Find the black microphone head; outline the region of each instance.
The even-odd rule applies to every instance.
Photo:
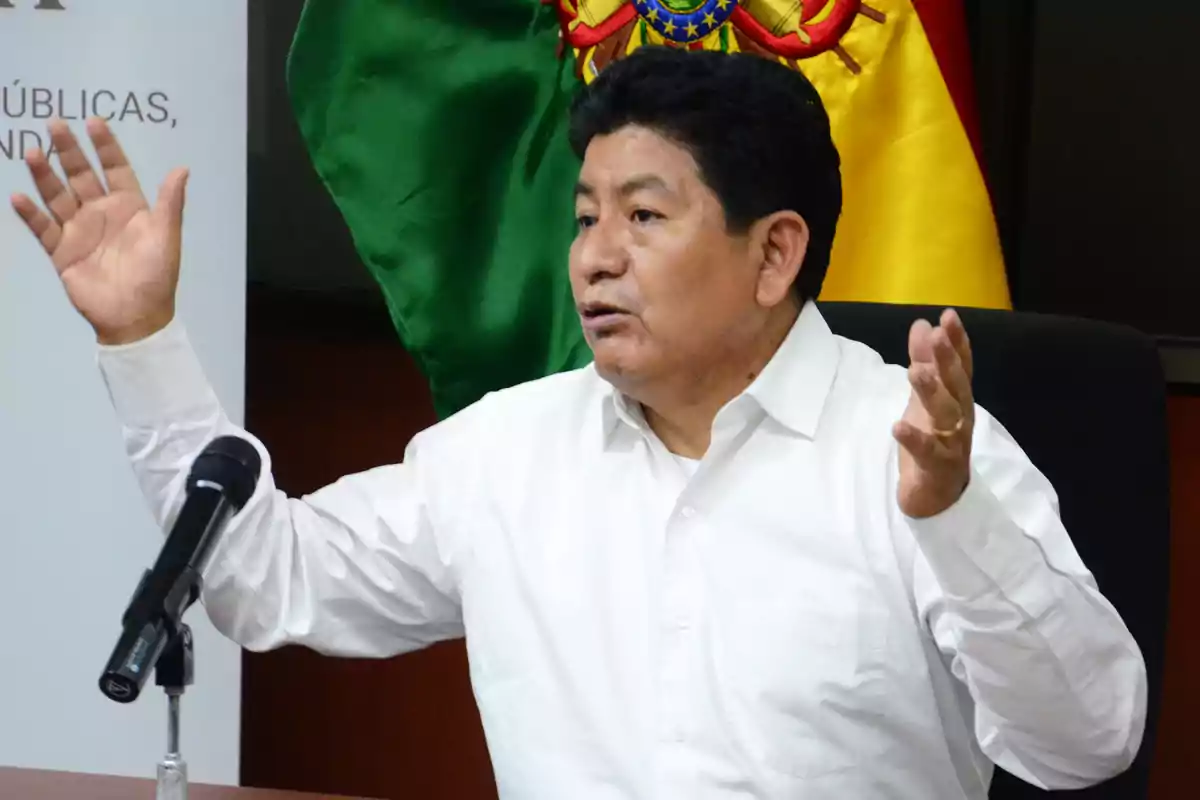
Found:
[[[199,481],[214,483],[224,488],[231,504],[239,511],[254,493],[261,469],[261,458],[255,446],[243,438],[235,436],[222,436],[210,442],[194,461],[188,480],[189,489]]]

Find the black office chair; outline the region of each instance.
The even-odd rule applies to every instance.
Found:
[[[977,401],[996,416],[1053,484],[1059,495],[1062,518],[1082,559],[1093,572],[1102,592],[1118,609],[1144,653],[1149,679],[1147,733],[1134,765],[1126,773],[1088,790],[1066,793],[1044,792],[998,769],[990,793],[991,800],[1024,800],[1065,795],[1077,800],[1132,800],[1146,797],[1160,701],[1166,627],[1169,543],[1169,476],[1165,382],[1157,352],[1149,338],[1127,327],[1073,318],[979,309],[958,309],[972,343],[975,364],[974,389]],[[935,323],[943,309],[919,306],[822,302],[820,309],[835,333],[863,342],[881,354],[887,362],[907,365],[908,328],[920,316]]]

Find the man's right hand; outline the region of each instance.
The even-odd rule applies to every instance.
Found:
[[[96,175],[65,121],[51,121],[49,131],[68,185],[64,185],[41,150],[31,150],[24,156],[46,211],[24,194],[12,195],[12,205],[50,256],[72,304],[93,327],[99,342],[110,345],[125,344],[149,336],[167,325],[174,316],[180,261],[182,220],[187,170],[174,169],[161,184],[154,207],[150,207],[118,142],[103,119],[89,119],[86,126],[105,176],[103,181]]]

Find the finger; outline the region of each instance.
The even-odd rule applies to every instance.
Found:
[[[964,416],[962,407],[941,380],[937,365],[916,363],[909,366],[909,379],[913,389],[930,419],[934,430],[946,432],[955,430]]]
[[[941,327],[946,330],[951,342],[958,354],[968,379],[973,378],[973,356],[969,339],[965,327],[956,311],[952,309],[948,309],[942,313],[941,322]]]
[[[936,436],[922,431],[907,421],[897,421],[893,427],[893,435],[897,442],[908,451],[917,462],[922,465],[928,465],[942,458],[942,445]]]
[[[59,162],[66,176],[70,188],[81,203],[104,196],[105,192],[104,188],[67,123],[59,118],[50,122],[49,129],[52,142],[58,153]]]
[[[182,227],[182,220],[186,194],[186,185],[189,175],[188,171],[183,168],[177,168],[169,173],[160,186],[153,213],[156,218],[167,227],[173,236],[177,236]]]
[[[79,208],[78,202],[72,192],[67,189],[53,169],[45,154],[37,147],[26,152],[25,159],[35,185],[44,204],[59,223],[69,220]]]
[[[96,117],[87,119],[86,126],[98,159],[103,169],[106,182],[110,191],[130,191],[142,196],[142,191],[133,168],[129,163],[119,142],[104,119]]]
[[[12,207],[39,241],[47,253],[52,255],[61,240],[62,232],[62,227],[36,205],[33,200],[24,194],[14,194],[11,199]]]
[[[938,377],[962,410],[966,408],[973,402],[970,378],[966,372],[957,351],[952,343],[949,333],[945,329],[939,328],[933,332],[933,347],[938,370]]]
[[[910,360],[914,362],[934,362],[930,337],[933,329],[930,323],[923,318],[917,320],[911,325],[908,345]]]

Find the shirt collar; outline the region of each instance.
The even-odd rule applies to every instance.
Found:
[[[603,389],[600,394],[601,412],[600,416],[601,424],[602,444],[607,445],[611,440],[619,425],[623,424],[634,430],[644,431],[647,426],[642,409],[639,404],[633,402],[601,377],[597,376]]]
[[[745,393],[755,399],[770,418],[792,431],[810,438],[815,438],[820,417],[835,377],[839,361],[840,351],[837,340],[815,304],[809,301],[802,310],[785,339],[769,362]]]
[[[756,402],[770,418],[787,429],[810,438],[815,438],[821,413],[835,378],[840,354],[838,343],[815,303],[808,301],[782,343],[766,366],[743,394]],[[600,394],[600,426],[604,444],[608,442],[620,423],[642,431],[646,424],[641,408],[597,375],[602,387]]]

